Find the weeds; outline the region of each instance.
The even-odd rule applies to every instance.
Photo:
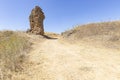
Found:
[[[83,41],[88,43],[92,43],[93,46],[93,44],[97,45],[101,45],[107,47],[105,48],[120,49],[119,44],[120,46],[120,21],[114,21],[112,22],[106,22],[96,23],[92,23],[83,25],[79,25],[72,28],[74,29],[68,30],[66,31],[61,34],[64,40],[67,40],[67,42],[74,43],[76,42],[79,43],[79,41]]]
[[[27,38],[22,36],[23,35],[19,35],[19,33],[11,31],[1,31],[0,34],[0,80],[7,80],[9,77],[9,79],[13,76],[9,73],[11,72],[15,72],[23,70],[22,69],[22,64],[24,61],[26,57],[26,53],[30,46],[30,44]]]

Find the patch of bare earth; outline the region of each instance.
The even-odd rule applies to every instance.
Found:
[[[37,38],[37,42],[35,39],[32,48],[33,46],[33,48],[29,54],[29,61],[27,64],[25,73],[24,78],[24,80],[119,80],[120,78],[120,52],[119,50],[115,50],[98,47],[94,47],[89,45],[89,42],[88,44],[84,44],[84,42],[80,43],[78,44],[80,45],[74,44],[69,44],[63,41],[60,41],[59,36],[58,39],[52,38],[54,39],[46,39],[42,41],[38,39]]]

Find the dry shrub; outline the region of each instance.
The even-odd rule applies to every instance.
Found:
[[[15,72],[20,71],[24,68],[22,68],[22,63],[25,61],[27,54],[26,54],[28,50],[30,47],[30,43],[27,38],[21,35],[18,35],[19,33],[11,31],[1,31],[0,34],[0,80],[7,80],[11,78],[12,76],[13,75],[9,73],[11,72]]]

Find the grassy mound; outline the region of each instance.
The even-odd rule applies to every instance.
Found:
[[[113,21],[115,22],[110,22],[94,23],[88,24],[75,27],[73,29],[66,31],[62,33],[63,38],[70,42],[78,42],[82,40],[82,41],[92,43],[92,44],[96,42],[97,42],[104,45],[108,47],[113,47],[113,48],[115,47],[120,48],[119,46],[120,44],[120,21]]]
[[[26,54],[28,50],[30,47],[30,43],[27,38],[28,37],[23,36],[24,34],[22,33],[21,35],[21,32],[5,31],[0,31],[0,80],[9,80],[9,79],[11,80],[12,76],[12,72],[17,72],[22,70],[22,64],[25,60],[26,58]]]

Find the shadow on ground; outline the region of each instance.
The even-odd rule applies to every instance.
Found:
[[[57,39],[59,38],[55,38],[45,35],[43,35],[44,38],[49,39],[54,39],[52,40]]]

